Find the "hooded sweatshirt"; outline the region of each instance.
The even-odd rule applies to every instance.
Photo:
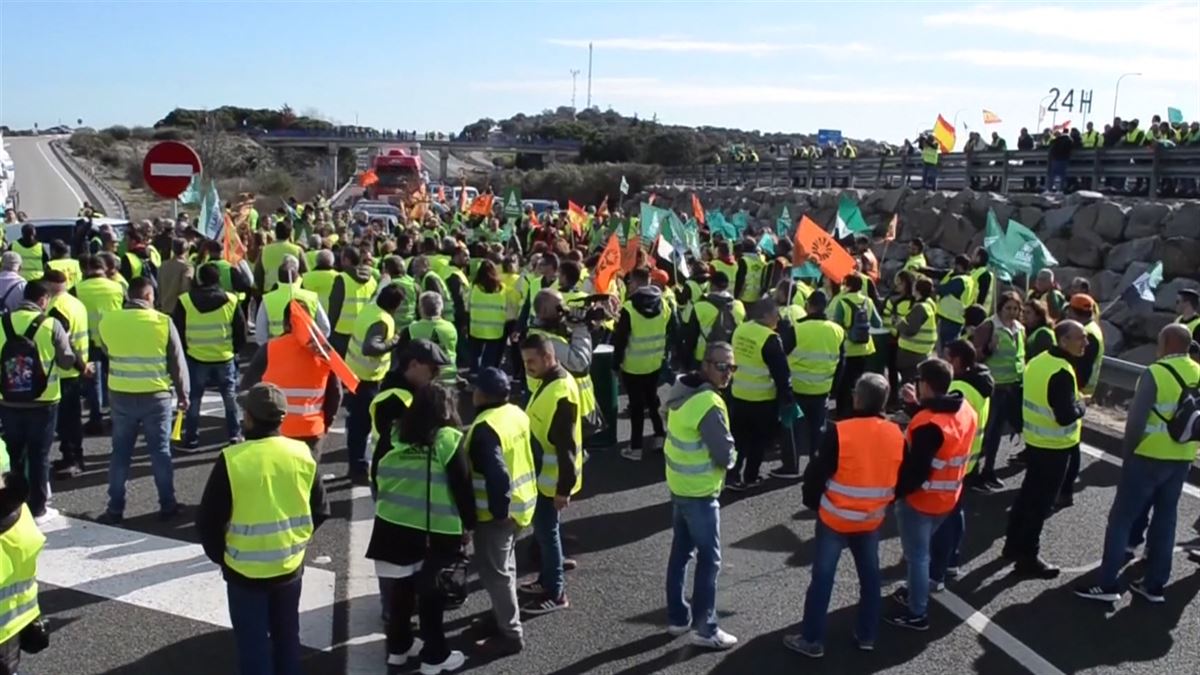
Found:
[[[661,290],[653,286],[641,287],[627,298],[637,313],[646,318],[654,318],[660,316],[663,311],[663,300]],[[618,367],[622,364],[632,331],[632,318],[627,308],[622,306],[612,340],[614,351],[615,363]]]
[[[228,297],[218,283],[210,286],[194,287],[186,293],[199,312],[205,313],[214,311],[228,302]],[[235,311],[232,322],[232,345],[235,356],[240,352],[245,343],[246,335],[245,319],[240,311]],[[174,324],[179,334],[182,346],[186,354],[187,345],[186,318],[186,311],[182,303],[177,302],[171,315]]]
[[[727,469],[732,467],[736,459],[733,439],[727,417],[720,409],[714,406],[701,419],[699,426],[702,441],[709,454],[714,467]],[[698,373],[694,372],[680,376],[664,398],[664,406],[667,412],[664,417],[683,406],[690,398],[698,393],[715,389]]]
[[[940,427],[933,423],[926,423],[915,427],[909,426],[909,446],[902,461],[896,493],[897,500],[919,489],[923,483],[929,479],[932,469],[932,462],[943,444],[944,435]],[[953,392],[921,402],[918,410],[930,410],[937,413],[957,413],[966,402],[961,393]]]
[[[334,281],[330,292],[328,320],[330,326],[336,326],[340,317],[344,303],[346,291],[344,279],[339,275]],[[347,272],[358,283],[363,284],[373,279],[372,271],[369,265],[361,264]]]

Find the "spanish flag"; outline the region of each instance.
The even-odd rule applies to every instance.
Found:
[[[982,110],[984,124],[997,124],[1002,122],[1001,118],[992,111],[986,109]]]
[[[934,138],[938,143],[942,153],[949,153],[953,151],[956,141],[955,128],[939,114],[935,123],[933,131]]]

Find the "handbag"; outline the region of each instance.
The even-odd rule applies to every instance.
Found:
[[[428,546],[417,581],[418,592],[422,595],[433,595],[442,597],[447,609],[456,609],[464,605],[468,595],[467,568],[468,558],[461,549],[449,561],[435,553],[432,546]],[[432,537],[431,526],[432,458],[435,449],[430,446],[427,459],[426,530],[427,536]]]

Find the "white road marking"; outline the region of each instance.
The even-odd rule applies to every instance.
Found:
[[[46,583],[226,628],[230,627],[225,583],[217,566],[209,562],[200,545],[67,517],[59,517],[42,526],[48,542],[38,561],[38,580]],[[335,575],[332,571],[306,566],[300,602],[300,635],[302,643],[314,649],[329,650],[332,644],[333,609],[335,602]]]
[[[976,610],[952,592],[944,591],[931,596],[963,621],[966,625],[1003,651],[1031,673],[1035,675],[1065,675],[1064,671],[1060,670],[1035,651],[996,624],[987,616]]]
[[[74,197],[78,205],[82,205],[83,200],[70,182],[57,167],[55,162],[47,154],[42,143],[35,141],[35,145],[42,156],[52,170],[63,182]]]
[[[374,516],[374,504],[368,487],[356,486],[351,489],[352,508],[349,529],[347,600],[349,606],[346,671],[347,675],[378,675],[386,659],[386,636],[382,633],[381,608],[378,596],[378,583],[373,562],[366,558],[365,554],[373,526]]]
[[[1097,448],[1082,443],[1080,446],[1082,452],[1091,456],[1119,467],[1123,465],[1123,459]],[[1183,486],[1183,493],[1191,496],[1200,499],[1200,488],[1186,481]]]

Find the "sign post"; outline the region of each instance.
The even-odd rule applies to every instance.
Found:
[[[186,190],[193,177],[201,173],[202,165],[199,157],[195,150],[186,144],[174,141],[165,141],[153,146],[147,153],[143,162],[142,173],[146,186],[161,197],[174,200]]]

